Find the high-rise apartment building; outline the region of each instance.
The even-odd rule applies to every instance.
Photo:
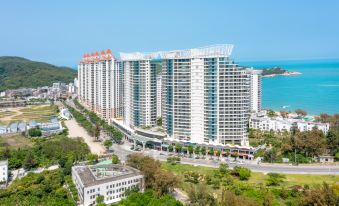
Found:
[[[250,98],[251,106],[250,108],[251,112],[260,112],[262,108],[261,106],[262,92],[262,75],[261,77],[262,70],[260,70],[248,69],[250,76],[250,87],[251,89],[250,94]]]
[[[160,75],[159,74],[156,78],[156,105],[157,103],[156,107],[156,111],[157,117],[161,117],[162,115],[162,76]]]
[[[79,87],[78,91],[80,102],[106,119],[115,118],[123,116],[123,124],[131,129],[138,127],[143,128],[156,125],[156,117],[162,117],[163,128],[169,139],[183,140],[196,143],[219,144],[233,144],[248,145],[248,134],[247,134],[249,114],[251,110],[260,111],[261,107],[261,77],[259,71],[253,70],[238,66],[230,57],[234,45],[217,45],[201,48],[165,52],[143,53],[120,53],[121,61],[117,61],[112,55],[110,51],[85,55],[79,65],[78,76]],[[160,62],[162,66],[161,76],[155,76]]]
[[[100,54],[96,52],[92,54],[85,54],[78,67],[78,94],[80,102],[89,109],[93,111],[106,120],[122,116],[123,110],[121,88],[123,83],[123,71],[119,61],[115,59],[110,50],[106,52],[102,51]]]
[[[230,57],[233,45],[218,45],[208,47],[186,50],[160,53],[163,60],[162,70],[163,98],[163,126],[169,137],[171,138],[199,143],[217,143],[226,144],[228,143],[246,145],[248,144],[247,126],[250,106],[250,77],[246,69],[236,65]]]
[[[121,53],[120,56],[122,61],[124,72],[124,117],[124,124],[132,128],[136,127],[151,126],[155,125],[156,121],[156,64],[152,60],[154,59],[151,55],[139,53]]]

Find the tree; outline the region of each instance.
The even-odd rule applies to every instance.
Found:
[[[34,137],[38,137],[42,136],[42,133],[40,129],[38,128],[30,128],[28,131],[29,136]]]
[[[331,154],[334,155],[339,152],[339,128],[335,128],[335,127],[330,129],[326,136],[326,140],[328,148],[329,149],[330,149]]]
[[[100,206],[104,206],[105,205],[104,202],[104,196],[100,195],[96,197],[96,202],[97,204],[95,205]]]
[[[266,150],[263,157],[264,161],[267,162],[273,163],[274,162],[278,159],[277,150],[274,146],[273,148]]]
[[[217,204],[216,200],[211,193],[207,191],[207,188],[205,184],[200,184],[196,187],[190,187],[188,194],[190,202],[190,205],[195,206],[213,206]]]
[[[158,117],[160,118],[157,118],[157,126],[162,126],[162,117]]]
[[[330,122],[331,120],[331,116],[326,113],[321,113],[317,119],[322,122],[327,123],[325,122]]]
[[[188,148],[187,147],[190,157],[193,153],[194,149],[192,145],[189,145]]]
[[[200,148],[201,147],[197,146],[194,151],[195,154],[198,155],[200,154]]]
[[[98,141],[100,134],[101,129],[99,124],[96,124],[94,128],[93,133],[94,136],[96,141]]]
[[[182,149],[182,145],[178,143],[175,145],[175,151],[178,153],[180,153]]]
[[[220,174],[224,176],[229,173],[229,169],[227,168],[229,168],[227,164],[220,164],[219,166],[219,170]]]
[[[33,153],[32,152],[28,152],[25,158],[23,163],[23,167],[27,170],[29,170],[37,166],[37,161],[36,161]]]
[[[217,150],[216,152],[216,156],[218,157],[219,160],[221,154],[221,150]]]
[[[299,117],[305,117],[307,114],[307,112],[301,109],[296,109],[295,112]]]
[[[169,192],[171,192],[174,187],[178,184],[178,180],[177,179],[171,172],[158,168],[156,173],[154,175],[155,181],[153,187],[157,192],[158,195],[161,196]]]
[[[271,109],[270,108],[267,112],[268,117],[273,117],[277,116],[275,112],[276,111],[274,111]]]
[[[299,204],[297,205],[306,206],[330,206],[338,205],[338,199],[334,186],[330,186],[326,183],[324,182],[322,186],[313,188],[312,189],[308,188],[304,190],[300,198],[299,199]]]
[[[326,146],[325,144],[326,140],[324,136],[323,132],[317,129],[313,129],[312,131],[300,132],[296,134],[294,146],[298,151],[299,152],[303,154],[307,157],[311,157],[316,156],[322,154]]]
[[[210,148],[208,151],[208,153],[211,157],[211,159],[214,154],[214,148]]]
[[[169,145],[168,147],[168,151],[171,152],[173,152],[173,145]]]
[[[132,154],[128,156],[127,164],[130,166],[140,170],[143,174],[145,178],[145,182],[146,188],[152,188],[156,189],[156,193],[160,196],[172,190],[178,183],[177,178],[170,172],[166,171],[161,168],[160,162],[150,157],[141,155],[142,154]]]
[[[87,160],[94,162],[94,161],[98,161],[98,155],[94,154],[88,154],[87,156]]]
[[[251,175],[251,171],[250,169],[238,166],[235,166],[232,171],[231,174],[235,176],[238,176],[240,180],[247,180],[249,179]]]
[[[280,115],[284,118],[287,118],[289,113],[286,111],[282,111],[284,110],[280,111]]]
[[[222,206],[240,206],[244,205],[249,206],[259,206],[259,205],[255,200],[245,196],[241,195],[238,196],[236,195],[232,192],[228,190],[223,189],[222,192],[219,204],[217,205]]]
[[[206,154],[206,147],[201,147],[201,153],[204,157]]]
[[[108,150],[113,144],[112,140],[106,140],[104,141],[104,145]]]
[[[119,157],[115,154],[113,154],[112,157],[112,164],[119,164],[120,162]]]

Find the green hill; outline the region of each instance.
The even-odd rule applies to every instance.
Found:
[[[75,77],[77,73],[76,71],[66,67],[58,67],[47,63],[32,61],[24,58],[18,57],[12,57],[4,56],[0,58],[0,91],[8,89],[15,89],[25,87],[32,87],[32,88],[40,86],[51,86],[53,82],[63,82],[67,83],[72,82]]]

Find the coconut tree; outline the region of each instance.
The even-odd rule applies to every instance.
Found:
[[[195,155],[198,155],[199,157],[200,151],[200,146],[197,146],[194,151]]]
[[[218,157],[218,161],[220,159],[221,151],[220,149],[216,151],[216,156]]]
[[[201,150],[201,154],[202,152],[203,158],[206,154],[206,147],[202,147]]]
[[[182,145],[178,143],[175,145],[175,151],[178,153],[180,153],[182,149]]]
[[[234,153],[233,151],[233,156],[235,157],[235,161],[237,161],[238,156],[239,158],[239,154],[236,150]]]
[[[189,156],[191,157],[193,153],[194,149],[192,145],[189,145],[188,148]]]
[[[208,150],[208,153],[210,156],[211,159],[214,154],[214,148],[212,148]]]
[[[173,152],[173,145],[169,145],[168,147],[168,151],[171,152]]]

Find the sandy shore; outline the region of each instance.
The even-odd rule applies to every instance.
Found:
[[[86,130],[82,127],[73,119],[65,121],[65,123],[69,131],[69,137],[71,138],[82,137],[86,143],[89,147],[92,154],[93,153],[99,155],[101,155],[105,153],[106,151],[105,147],[99,142],[94,142],[93,140],[94,138],[89,135]]]
[[[282,74],[277,74],[263,75],[263,77],[268,77],[283,76],[288,76],[299,75],[303,74],[300,72],[286,72]]]

